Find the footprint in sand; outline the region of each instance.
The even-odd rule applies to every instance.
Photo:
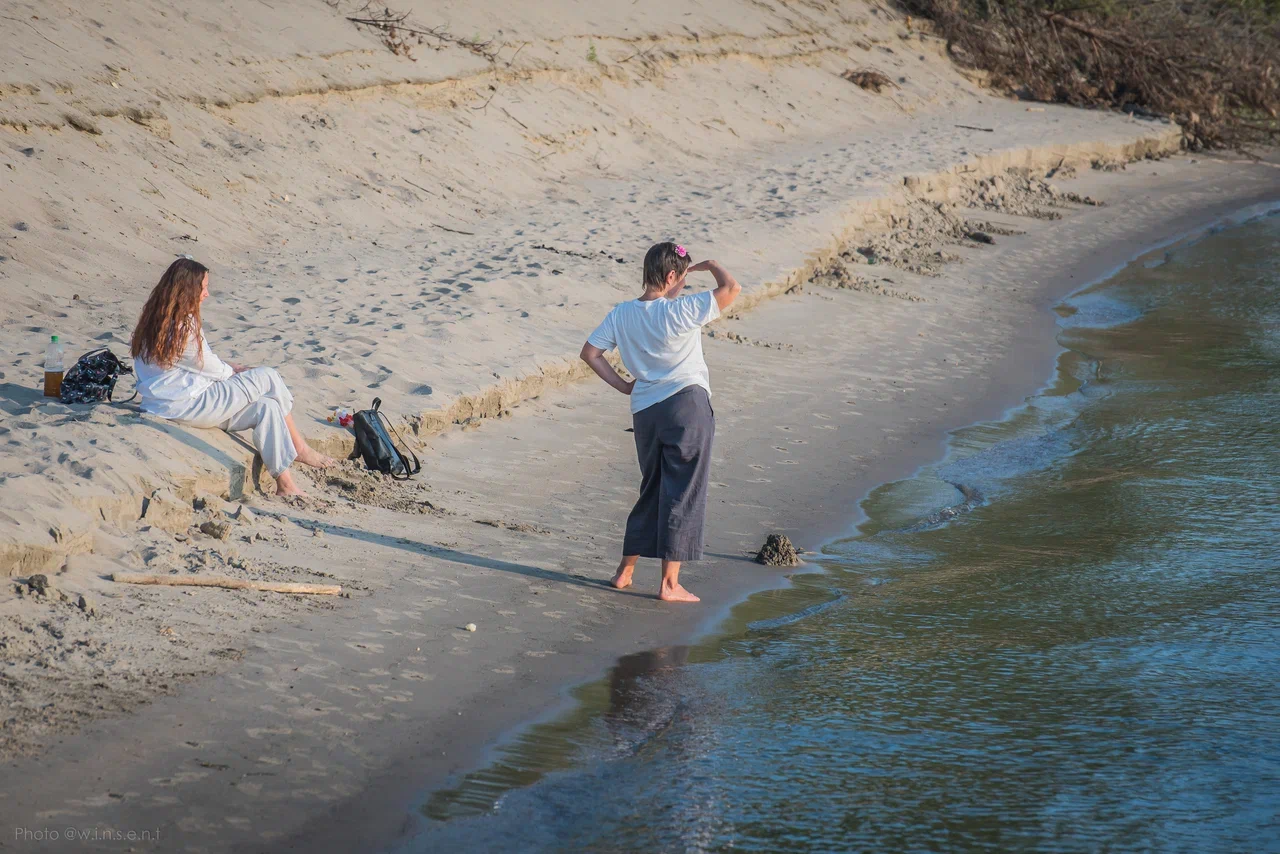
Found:
[[[433,677],[429,674],[417,671],[409,670],[402,670],[399,675],[404,678],[416,681],[430,681]]]
[[[210,771],[181,771],[167,777],[153,778],[148,782],[155,787],[169,787],[181,785],[202,780],[210,775]],[[89,804],[91,807],[95,804]]]
[[[288,736],[293,733],[293,729],[286,727],[273,727],[269,728],[247,728],[245,732],[251,739],[258,740],[271,736]]]
[[[326,716],[330,710],[312,707],[295,708],[291,713],[291,717],[298,719],[316,719]]]
[[[348,642],[346,646],[363,654],[383,654],[384,648],[381,644]]]

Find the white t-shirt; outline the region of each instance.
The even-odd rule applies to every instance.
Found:
[[[134,365],[138,391],[142,399],[140,405],[143,411],[164,417],[176,417],[187,408],[188,404],[198,397],[214,383],[230,378],[234,373],[233,369],[214,355],[202,333],[192,335],[180,359],[170,368],[166,370],[140,359]],[[197,351],[202,354],[202,362],[197,361]]]
[[[654,405],[693,385],[699,385],[711,393],[708,368],[703,355],[700,328],[720,317],[720,309],[712,291],[670,299],[633,300],[616,305],[587,340],[591,345],[605,351],[617,348],[626,369],[637,378],[630,399],[631,412],[635,413]]]

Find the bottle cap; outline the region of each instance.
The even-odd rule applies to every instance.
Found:
[[[52,335],[51,337],[51,341],[54,342],[58,342],[60,338],[56,335]]]

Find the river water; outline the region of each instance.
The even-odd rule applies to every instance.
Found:
[[[572,709],[520,731],[479,770],[421,804],[422,832],[402,850],[617,851],[1127,851],[1280,852],[1280,216],[1270,216],[1184,243],[1074,295],[1060,307],[1062,353],[1052,383],[1002,420],[957,431],[945,460],[868,495],[857,535],[826,546],[818,571],[795,576],[791,588],[754,595],[704,642],[626,657],[606,679],[577,688]]]

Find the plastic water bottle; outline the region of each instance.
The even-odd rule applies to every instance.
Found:
[[[48,397],[60,397],[60,391],[64,373],[63,352],[62,346],[57,335],[53,335],[46,352],[45,365],[45,379],[44,394]]]

